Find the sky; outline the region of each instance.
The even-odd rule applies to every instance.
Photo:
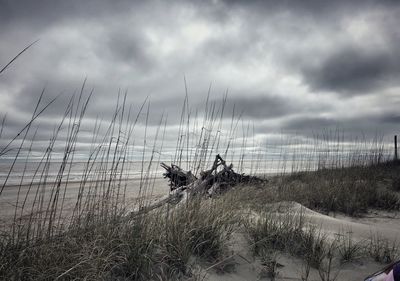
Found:
[[[226,92],[228,96],[226,111],[242,112],[242,120],[252,122],[254,134],[260,138],[280,133],[308,136],[326,130],[338,128],[344,131],[369,137],[379,134],[392,135],[400,132],[400,2],[385,0],[290,1],[254,0],[242,1],[216,0],[194,1],[134,1],[122,0],[110,1],[0,0],[0,67],[4,66],[20,51],[30,43],[39,40],[0,75],[0,116],[7,114],[4,131],[9,137],[19,131],[30,117],[41,92],[45,88],[44,101],[59,96],[55,103],[43,114],[40,132],[51,134],[55,119],[59,118],[72,94],[80,89],[86,78],[85,91],[95,90],[85,118],[93,123],[96,117],[110,118],[117,102],[118,92],[127,92],[127,103],[139,107],[148,96],[151,106],[149,126],[157,126],[162,115],[168,115],[167,131],[171,140],[176,137],[181,108],[185,95],[185,79],[191,111],[203,107],[210,87],[210,101],[220,101]]]

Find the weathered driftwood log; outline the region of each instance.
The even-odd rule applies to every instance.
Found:
[[[136,216],[158,208],[166,204],[172,204],[177,205],[181,202],[183,198],[190,198],[196,196],[202,196],[206,195],[211,196],[228,190],[229,188],[238,184],[246,184],[250,183],[259,184],[265,183],[267,180],[252,176],[236,173],[233,169],[233,164],[227,165],[219,154],[216,156],[211,169],[200,172],[199,178],[193,175],[191,171],[185,171],[178,166],[173,164],[169,166],[164,163],[159,164],[167,171],[163,174],[164,177],[169,179],[171,193],[162,199],[150,205],[144,206],[137,211],[131,213],[132,216]]]
[[[161,166],[167,171],[163,174],[165,178],[169,178],[171,190],[177,190],[175,189],[186,190],[192,196],[198,194],[204,194],[208,193],[210,196],[216,193],[219,193],[233,186],[238,184],[255,183],[259,184],[264,182],[267,180],[252,176],[236,173],[233,169],[232,163],[228,166],[223,158],[218,154],[216,156],[211,169],[200,172],[199,178],[197,178],[189,171],[185,171],[178,166],[173,164],[169,166],[161,162]]]
[[[164,178],[168,177],[170,180],[170,185],[171,191],[174,190],[179,187],[188,185],[193,182],[197,179],[191,172],[192,171],[185,171],[180,168],[180,167],[173,164],[169,166],[164,163],[159,164],[167,171],[164,174]]]

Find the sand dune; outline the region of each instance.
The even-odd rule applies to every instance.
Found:
[[[298,203],[294,202],[278,202],[280,203],[269,204],[271,209],[281,213],[290,212],[297,213],[302,212],[309,222],[319,228],[325,233],[331,236],[345,232],[351,232],[354,240],[370,239],[371,235],[379,233],[381,237],[393,241],[400,240],[400,214],[394,212],[378,211],[379,210],[371,211],[365,216],[358,218],[351,217],[340,214],[325,215],[305,207]]]
[[[309,209],[295,202],[281,202],[267,205],[271,212],[282,215],[288,212],[298,213],[302,212],[309,222],[327,235],[328,239],[336,237],[346,232],[351,232],[352,238],[356,241],[362,241],[368,239],[373,235],[379,234],[382,238],[394,243],[400,240],[400,215],[397,213],[391,213],[378,211],[372,212],[362,218],[353,218],[341,215],[331,216],[325,215]],[[207,270],[205,280],[213,281],[222,280],[271,280],[267,276],[263,275],[263,266],[258,258],[254,258],[250,250],[249,243],[243,233],[236,233],[233,238],[229,247],[231,252],[232,257],[222,264],[229,270],[230,264],[233,272],[227,272],[221,273],[221,264]],[[344,264],[334,270],[338,275],[337,280],[362,280],[370,274],[385,266],[368,258],[362,258],[350,263]],[[278,275],[275,280],[301,280],[303,268],[303,261],[299,258],[294,257],[284,253],[277,253],[277,261],[283,266],[278,269]],[[308,280],[321,280],[316,269],[312,269]]]

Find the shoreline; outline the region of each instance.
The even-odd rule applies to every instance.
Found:
[[[29,183],[13,184],[15,183],[5,185],[4,188],[15,187],[19,187],[36,186],[43,183],[39,182],[31,182],[33,183]],[[60,185],[71,184],[77,184],[83,182],[82,180],[68,180],[68,182],[62,181],[62,184]],[[84,182],[86,183],[84,184],[89,183],[87,184],[94,183],[100,183],[110,181],[108,180],[88,180]],[[121,182],[138,181],[142,180],[143,179],[139,178],[134,177],[136,178],[121,179]],[[159,177],[154,177],[150,179],[152,180],[157,180],[164,179],[163,175]],[[46,185],[51,185],[56,183],[56,181],[50,181],[46,182]]]

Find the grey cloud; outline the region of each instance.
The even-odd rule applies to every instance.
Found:
[[[96,0],[81,1],[77,0],[68,1],[56,0],[45,0],[31,1],[27,0],[23,1],[1,0],[0,5],[3,9],[0,9],[0,17],[2,24],[2,28],[8,27],[12,24],[27,24],[32,25],[38,28],[43,28],[54,23],[70,19],[100,17],[106,16],[111,13],[127,11],[132,7],[132,1],[118,0],[120,1]],[[141,3],[136,1],[135,0],[137,6]]]
[[[399,126],[399,132],[400,130],[400,115],[398,114],[392,113],[394,114],[387,114],[381,117],[380,121],[386,123],[397,125]]]
[[[307,102],[296,96],[290,97],[286,97],[270,94],[242,91],[233,96],[229,96],[227,102],[227,111],[231,112],[234,106],[237,114],[242,113],[243,117],[250,118],[248,119],[263,120],[274,119],[304,112],[310,113],[319,111],[328,110],[328,106],[322,103],[316,104],[310,104]]]
[[[135,27],[126,28],[126,26],[121,26],[119,25],[105,33],[105,43],[109,49],[110,60],[119,62],[132,68],[136,68],[141,72],[147,72],[157,63],[152,56],[147,50],[149,43],[147,39],[141,31]]]
[[[340,122],[341,121],[330,118],[320,117],[297,117],[292,119],[285,122],[284,128],[285,130],[296,131],[300,132],[303,131],[322,131],[325,129],[332,128],[340,126]]]
[[[299,15],[304,15],[319,18],[324,18],[329,19],[328,15],[338,16],[338,13],[342,13],[346,12],[350,9],[356,8],[357,9],[368,7],[373,7],[377,8],[382,7],[390,7],[399,5],[397,0],[366,0],[361,2],[354,0],[342,0],[330,1],[308,0],[301,1],[293,0],[284,0],[280,1],[266,0],[224,0],[225,4],[243,7],[251,7],[259,10],[262,12],[272,13],[277,12],[290,12]]]
[[[228,94],[224,108],[224,119],[230,120],[234,112],[236,118],[240,117],[246,120],[270,120],[301,113],[312,113],[324,111],[331,109],[329,105],[322,103],[317,103],[311,104],[297,96],[287,97],[255,91],[245,90],[237,91],[233,94]],[[150,100],[151,110],[155,117],[150,117],[151,124],[158,123],[161,113],[168,114],[169,124],[178,124],[184,100],[184,95],[176,97]],[[189,94],[189,108],[192,119],[196,114],[200,119],[204,114],[206,100],[204,95]],[[215,111],[216,115],[221,113],[222,105],[223,95],[217,95],[212,91],[208,107],[216,106]],[[163,111],[158,111],[158,115],[155,114],[160,107]]]
[[[280,97],[274,96],[257,95],[255,98],[233,97],[229,102],[232,108],[234,104],[237,112],[243,112],[244,116],[251,118],[258,119],[265,119],[273,117],[276,118],[285,115],[289,114],[293,111],[294,107],[290,102],[286,101]],[[245,92],[242,96],[246,96]]]
[[[363,1],[320,1],[316,0],[296,1],[227,1],[226,5],[237,9],[249,17],[247,22],[251,22],[251,26],[246,28],[245,38],[238,39],[239,43],[230,49],[227,42],[216,42],[216,46],[210,50],[220,50],[218,57],[230,56],[228,59],[247,58],[246,51],[256,53],[258,58],[266,54],[270,57],[277,59],[280,67],[285,67],[288,72],[297,72],[311,88],[314,92],[327,91],[337,93],[343,96],[369,94],[375,91],[399,86],[400,73],[400,57],[397,51],[400,47],[400,35],[395,27],[399,25],[400,2],[396,1],[379,1],[375,0]],[[361,46],[354,43],[354,39],[358,34],[350,34],[345,23],[359,16],[370,29],[370,38],[378,37],[384,39],[383,47],[378,48],[366,41]],[[280,42],[279,37],[263,38],[259,26],[272,26],[276,33],[283,32],[282,36],[287,39],[288,43]],[[328,41],[319,47],[317,42],[313,42],[314,34],[318,40],[322,38]],[[262,46],[263,52],[254,51],[254,46]],[[304,48],[304,43],[309,41],[311,43]],[[369,19],[361,16],[372,15]],[[281,47],[279,51],[275,49]]]
[[[332,91],[343,94],[367,94],[377,90],[377,89],[387,87],[393,85],[398,85],[400,76],[400,56],[393,50],[377,52],[375,51],[370,52],[362,49],[358,49],[354,47],[350,47],[342,49],[337,52],[329,56],[317,66],[309,68],[304,71],[306,81],[316,90],[325,90]]]
[[[400,123],[400,117],[393,114],[378,114],[380,115],[359,116],[350,118],[332,117],[310,117],[302,116],[304,117],[291,118],[285,121],[283,126],[283,130],[289,132],[295,132],[302,135],[309,136],[313,136],[323,134],[327,132],[333,133],[336,132],[340,134],[342,133],[355,136],[362,136],[367,139],[371,139],[381,135],[392,137],[393,134],[397,134]]]

